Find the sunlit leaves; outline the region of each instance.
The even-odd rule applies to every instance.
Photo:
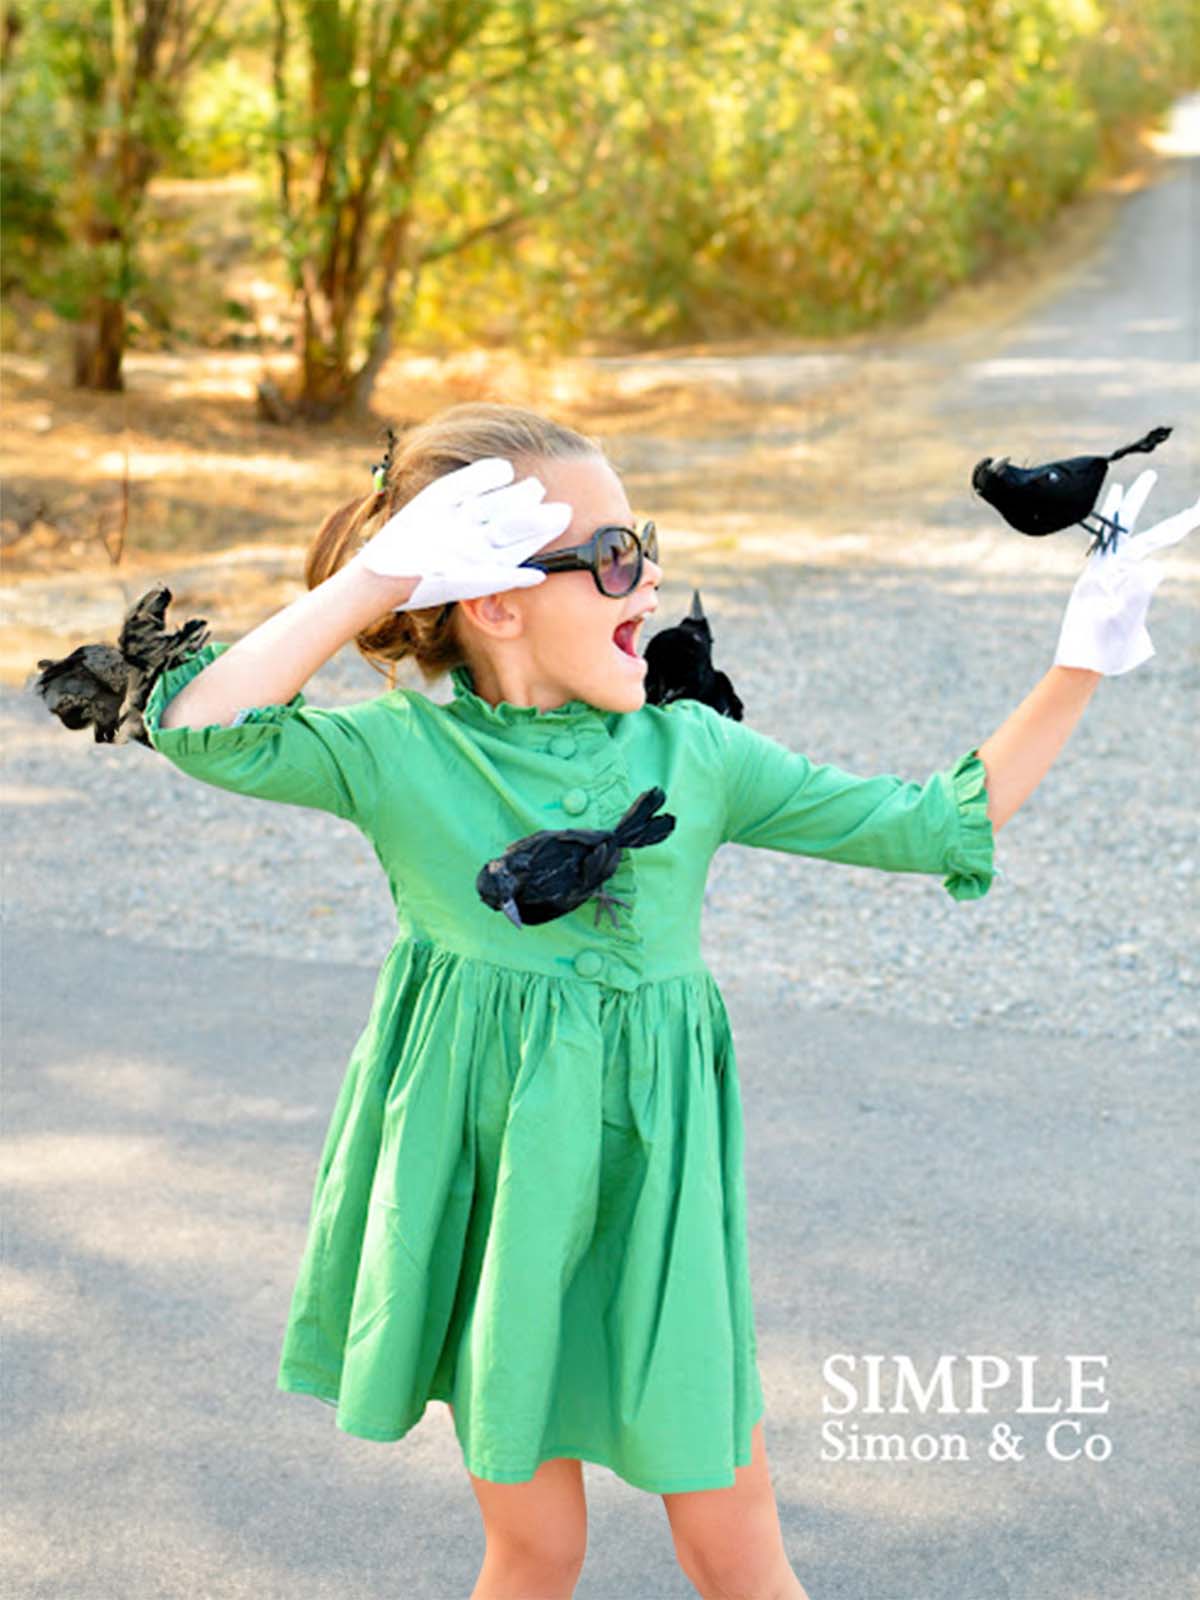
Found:
[[[755,4],[751,26],[719,28],[691,55],[664,42],[661,12],[638,39],[636,18],[626,21],[626,98],[607,123],[611,149],[598,187],[509,246],[476,250],[422,288],[415,331],[437,338],[468,339],[483,326],[501,325],[510,337],[572,342],[600,338],[694,337],[765,326],[819,332],[906,313],[1008,250],[1030,242],[1055,208],[1082,188],[1107,145],[1188,83],[1198,68],[1196,39],[1168,71],[1161,38],[1183,39],[1185,7],[1173,0],[1141,9],[1103,6],[1116,31],[1102,46],[1096,40],[1097,8],[1088,0],[974,0],[966,5],[897,5],[878,0],[828,0],[818,7]],[[488,122],[482,111],[454,146],[488,148]],[[594,85],[583,85],[575,116],[585,128]],[[439,148],[431,178],[449,163]]]
[[[830,333],[911,312],[1004,252],[1035,241],[1054,209],[1080,191],[1139,123],[1200,76],[1193,0],[641,0],[228,0],[237,17],[236,49],[206,67],[180,108],[148,98],[132,110],[142,137],[172,145],[177,172],[222,174],[251,163],[276,211],[262,242],[285,260],[293,283],[318,282],[346,327],[345,348],[363,349],[371,338],[390,241],[396,243],[396,336],[437,346],[499,338],[538,347],[715,336],[758,329]],[[82,127],[98,138],[109,122],[106,0],[40,0],[20,42],[6,107],[5,191],[22,226],[53,255],[54,217],[71,217],[73,154]],[[272,92],[272,37],[278,5],[290,20],[278,102]],[[291,157],[291,204],[285,215],[278,189],[279,150]],[[27,254],[9,244],[15,272],[28,273]],[[112,279],[100,251],[93,269]]]

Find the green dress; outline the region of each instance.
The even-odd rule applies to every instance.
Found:
[[[726,841],[903,872],[939,873],[956,901],[984,896],[995,870],[983,766],[974,750],[921,785],[891,776],[860,778],[808,758],[693,701],[616,714],[576,700],[548,712],[479,698],[465,667],[452,672],[453,698],[446,706],[402,687],[342,708],[312,708],[299,693],[287,704],[248,708],[234,726],[159,728],[164,703],[229,645],[211,644],[158,679],[144,716],[152,745],[189,776],[249,796],[325,810],[356,825],[371,842],[394,897],[398,934],[381,966],[370,1016],[351,1054],[325,1139],[278,1370],[277,1387],[327,1401],[341,1430],[370,1440],[395,1441],[418,1424],[430,1400],[450,1401],[466,1468],[485,1480],[525,1482],[546,1458],[574,1457],[605,1465],[635,1487],[659,1493],[728,1487],[751,1458],[751,1430],[764,1412],[748,1264],[740,1088],[726,1007],[699,951],[703,893],[711,856]],[[626,853],[608,888],[630,906],[596,925],[594,901],[550,923],[518,929],[477,897],[477,869],[515,839],[544,828],[610,825],[649,786],[661,785],[678,824],[664,843]]]

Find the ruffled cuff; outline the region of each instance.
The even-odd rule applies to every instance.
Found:
[[[958,812],[958,838],[949,860],[952,869],[942,885],[955,900],[981,899],[989,890],[994,876],[1000,873],[994,862],[995,841],[992,824],[987,814],[986,770],[975,749],[958,760],[949,774]]]
[[[206,645],[177,665],[161,673],[154,685],[143,713],[147,735],[154,749],[171,758],[239,749],[256,742],[270,729],[285,721],[306,705],[305,696],[300,691],[287,703],[246,708],[239,711],[233,725],[213,724],[198,726],[181,725],[164,729],[159,724],[167,704],[182,688],[232,645],[215,641]]]

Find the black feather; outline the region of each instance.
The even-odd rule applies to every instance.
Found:
[[[657,634],[648,642],[644,654],[647,665],[645,688],[647,702],[654,705],[666,705],[681,699],[698,700],[734,720],[742,720],[744,707],[727,675],[715,669],[712,660],[712,631],[704,614],[698,590],[694,592],[690,613],[680,623]]]
[[[165,631],[164,616],[172,597],[166,585],[156,583],[127,610],[116,646],[105,642],[83,644],[61,659],[41,658],[36,664],[41,670],[32,686],[49,709],[72,731],[92,726],[95,742],[122,744],[133,741],[149,745],[142,714],[158,676],[200,649],[210,634],[205,619],[191,618],[172,634]]]
[[[1116,540],[1118,526],[1094,510],[1110,463],[1135,452],[1149,453],[1170,436],[1172,428],[1157,426],[1142,438],[1107,455],[1079,456],[1026,468],[1013,466],[1009,459],[982,458],[972,470],[972,488],[999,512],[1012,527],[1032,537],[1047,536],[1079,523],[1095,540],[1089,550],[1108,548]],[[1091,526],[1083,519],[1094,515],[1096,526]]]
[[[605,910],[617,926],[615,906],[628,904],[604,892],[603,886],[617,869],[623,849],[645,847],[662,841],[675,828],[676,818],[670,814],[654,815],[666,799],[663,789],[654,787],[640,795],[611,829],[545,829],[511,843],[501,856],[486,863],[476,877],[477,892],[488,907],[505,912],[516,926],[537,925],[567,914],[594,896],[597,900],[596,924]]]

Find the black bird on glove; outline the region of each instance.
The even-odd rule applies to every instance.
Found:
[[[629,903],[607,894],[602,887],[618,868],[622,849],[650,846],[666,838],[675,827],[676,818],[668,813],[653,815],[665,801],[665,791],[655,786],[640,795],[611,830],[565,828],[540,831],[509,844],[502,856],[485,864],[476,878],[476,888],[485,905],[504,912],[516,927],[541,924],[568,913],[594,896],[598,902],[594,921],[598,925],[602,911],[607,911],[615,928],[618,924],[615,906]]]
[[[680,699],[696,699],[734,720],[743,720],[743,705],[726,673],[714,669],[712,658],[712,632],[703,611],[698,590],[694,590],[690,612],[679,624],[656,634],[648,643],[643,654],[647,664],[645,687],[647,703],[665,705]]]
[[[1160,426],[1151,430],[1143,438],[1108,455],[1080,456],[1027,468],[1014,467],[1007,457],[994,462],[990,456],[979,461],[972,470],[972,488],[1020,532],[1036,537],[1055,533],[1077,523],[1094,536],[1087,555],[1098,549],[1105,552],[1116,542],[1121,526],[1094,510],[1109,464],[1134,452],[1150,453],[1170,436],[1173,428]],[[1089,525],[1087,518],[1092,517],[1096,525]]]
[[[205,619],[191,618],[172,634],[165,631],[164,616],[173,594],[164,584],[156,584],[128,608],[116,646],[105,642],[82,644],[62,659],[40,659],[36,665],[42,670],[32,685],[52,713],[70,730],[93,727],[95,742],[122,744],[132,741],[150,745],[142,715],[158,676],[201,648],[210,634]]]

